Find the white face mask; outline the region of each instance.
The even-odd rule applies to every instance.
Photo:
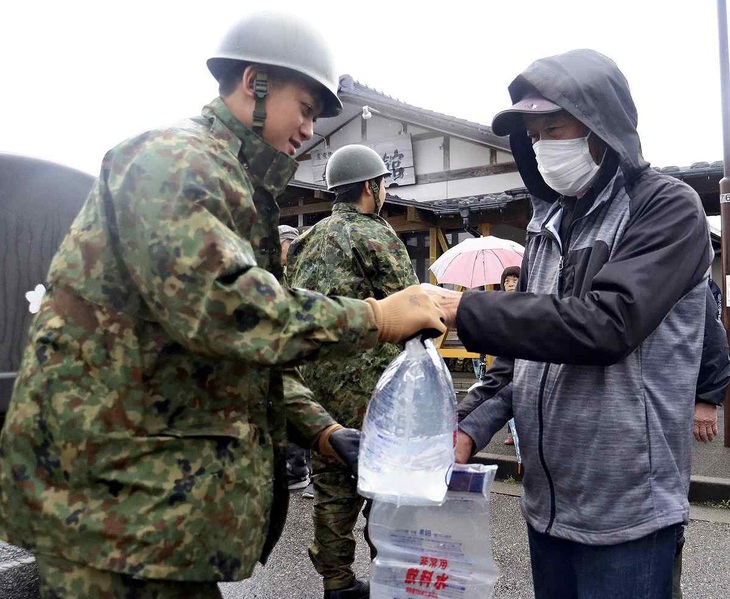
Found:
[[[539,170],[546,184],[561,195],[573,197],[585,192],[593,181],[600,167],[595,162],[590,154],[588,142],[589,133],[587,137],[565,140],[542,140],[533,144]]]

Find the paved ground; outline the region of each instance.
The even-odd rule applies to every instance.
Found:
[[[258,568],[251,580],[240,583],[221,585],[225,599],[315,599],[323,597],[318,578],[307,557],[306,550],[312,529],[310,518],[311,503],[297,494],[292,495],[292,511],[283,537],[266,568]],[[694,513],[687,534],[683,583],[686,599],[728,599],[730,593],[730,510],[705,509]],[[492,493],[493,553],[502,573],[494,593],[495,599],[528,599],[533,597],[525,526],[519,510],[519,498],[511,495]],[[364,576],[367,571],[367,556],[364,541],[358,544],[356,571]],[[499,490],[515,494],[521,491],[520,485],[498,484]],[[359,536],[364,522],[361,518]]]

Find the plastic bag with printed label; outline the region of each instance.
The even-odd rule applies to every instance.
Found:
[[[401,505],[438,505],[444,501],[454,461],[454,450],[456,431],[456,399],[451,375],[432,341],[415,338],[407,342],[405,349],[386,369],[377,384],[367,410],[363,425],[359,457],[358,493],[364,496]]]
[[[445,502],[439,506],[402,506],[374,500],[369,519],[369,535],[378,552],[371,568],[370,599],[489,599],[493,594],[499,570],[492,556],[490,514],[490,488],[498,467],[472,464],[455,466]]]

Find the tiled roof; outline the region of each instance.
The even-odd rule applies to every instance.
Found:
[[[723,160],[711,162],[696,162],[688,167],[669,166],[661,167],[653,167],[656,171],[674,176],[678,178],[683,179],[687,177],[691,177],[707,175],[720,175],[722,178],[723,170]]]

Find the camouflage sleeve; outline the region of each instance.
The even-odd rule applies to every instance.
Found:
[[[244,361],[265,365],[300,362],[307,357],[353,354],[377,343],[377,328],[372,311],[365,302],[344,298],[329,298],[314,292],[302,290],[293,291],[281,286],[273,274],[258,267],[252,245],[232,230],[233,226],[244,228],[257,217],[251,195],[238,193],[235,224],[222,186],[229,177],[226,172],[215,173],[216,164],[200,151],[198,156],[180,148],[148,144],[121,160],[110,161],[106,173],[109,196],[116,221],[120,256],[145,302],[171,337],[186,347],[202,353],[238,358]]]
[[[387,223],[381,224],[375,220],[368,229],[357,233],[354,242],[354,249],[359,252],[366,268],[368,277],[376,292],[376,297],[383,297],[388,296],[409,286],[419,283],[406,249],[403,243]]]
[[[292,440],[305,447],[310,446],[318,433],[328,426],[336,422],[321,405],[315,401],[312,391],[306,386],[298,369],[288,368],[283,371],[283,378],[284,400],[287,411],[288,426]]]

